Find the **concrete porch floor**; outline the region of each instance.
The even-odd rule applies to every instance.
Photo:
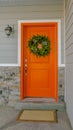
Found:
[[[67,113],[64,111],[58,111],[58,123],[49,123],[35,122],[17,122],[16,119],[20,111],[18,110],[13,109],[15,108],[4,106],[0,106],[0,130],[72,130],[68,119]]]

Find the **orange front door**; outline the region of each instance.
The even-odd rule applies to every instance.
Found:
[[[57,46],[58,42],[58,26],[56,22],[54,23],[27,23],[21,24],[21,99],[23,99],[25,97],[45,97],[58,99],[58,44]],[[38,55],[38,57],[31,53],[30,52],[29,48],[27,47],[28,45],[28,40],[34,35],[38,35],[36,34],[48,36],[49,40],[50,38],[51,45],[51,49],[50,54],[44,57],[43,56],[39,57]]]

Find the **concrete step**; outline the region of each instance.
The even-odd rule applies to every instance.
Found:
[[[66,106],[64,102],[63,103],[59,102],[61,103],[29,103],[19,102],[14,105],[15,109],[21,110],[22,109],[35,109],[39,110],[37,109],[41,110],[39,109],[44,110],[44,109],[47,110],[57,110],[62,111],[66,109]]]
[[[18,98],[17,97],[15,101],[15,97],[13,100],[13,97],[9,100],[8,105],[13,107],[14,107],[14,108],[19,110],[24,109],[37,109],[41,110],[39,109],[44,110],[44,109],[47,110],[51,110],[49,109],[56,110],[60,110],[61,111],[66,109],[66,105],[65,105],[64,101],[60,101],[56,102],[56,100],[51,98],[26,98],[23,100],[22,101]]]

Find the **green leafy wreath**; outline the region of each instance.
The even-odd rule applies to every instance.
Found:
[[[50,41],[47,36],[39,35],[34,35],[30,40],[29,38],[28,45],[29,50],[30,48],[30,52],[31,52],[37,56],[45,56],[49,54],[50,52]]]

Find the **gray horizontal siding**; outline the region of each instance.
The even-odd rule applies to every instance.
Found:
[[[71,18],[72,20],[73,10],[73,3],[70,7],[69,13],[66,15],[66,28],[68,25]],[[68,17],[68,18],[67,19],[67,17]]]
[[[18,13],[18,12],[21,13],[25,12],[23,13],[31,11],[32,12],[37,12],[41,11],[39,12],[45,11],[43,12],[51,11],[49,12],[54,11],[63,11],[64,8],[62,7],[64,6],[58,5],[59,6],[55,5],[42,5],[34,6],[36,5],[32,6],[33,5],[29,6],[23,6],[9,7],[0,7],[0,13],[5,13],[3,12],[10,13],[15,13],[13,12]]]
[[[19,5],[45,5],[49,4],[56,5],[56,4],[61,5],[63,4],[64,0],[0,0],[0,6],[10,6],[14,5],[12,6]]]
[[[6,17],[6,19],[10,19],[8,18],[12,19],[16,19],[14,18],[20,19],[22,19],[25,18],[23,19],[30,18],[28,19],[37,18],[39,19],[44,18],[42,19],[46,18],[50,18],[48,19],[52,18],[56,18],[54,19],[60,18],[58,19],[63,18],[63,12],[34,12],[28,13],[30,12],[26,13],[17,13],[13,14],[15,13],[10,14],[6,13],[8,14],[3,13],[5,14],[0,14],[0,18],[2,19]],[[54,15],[54,13],[55,13],[55,14]]]
[[[66,32],[66,37],[65,35],[66,39],[66,46],[65,44],[66,48],[65,46],[66,52],[66,56],[67,62],[65,62],[71,64],[69,63],[73,62],[72,60],[73,52],[73,1],[71,0],[69,2],[68,0],[66,11],[67,9],[66,14],[66,28],[65,26]]]
[[[66,2],[65,8],[66,6],[65,11],[65,17],[66,15],[65,20],[66,26],[65,27],[65,31],[66,29],[65,34],[65,39],[66,37],[65,44],[65,49],[66,63],[66,96],[67,94],[66,98],[67,110],[69,118],[71,122],[73,128],[73,0],[65,0]]]
[[[29,2],[32,0],[28,1],[24,1],[26,6],[19,6],[7,7],[0,7],[0,63],[17,63],[18,52],[17,48],[18,50],[18,20],[30,20],[34,19],[32,20],[39,19],[61,19],[62,23],[61,30],[62,34],[61,37],[62,41],[61,42],[62,46],[61,47],[62,55],[61,59],[62,57],[62,63],[64,63],[64,13],[63,0],[62,1],[58,0],[50,0],[46,0],[46,3],[44,0],[42,1],[40,0],[39,3],[40,5],[37,6],[38,2],[39,1],[37,1],[31,5],[29,4],[32,3],[33,2]],[[11,35],[8,39],[6,36],[4,30],[5,28],[8,24],[12,26],[14,25],[14,27],[15,31],[13,35]],[[26,5],[26,2],[29,3]],[[45,3],[47,4],[44,4]]]

